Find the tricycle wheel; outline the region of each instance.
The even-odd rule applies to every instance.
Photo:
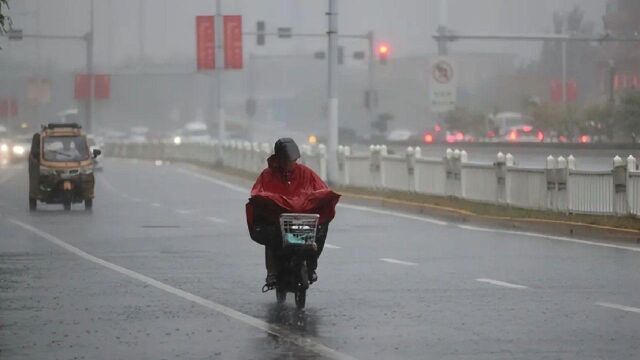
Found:
[[[36,199],[29,197],[29,209],[30,211],[34,211],[37,210],[37,199]]]
[[[93,206],[93,199],[85,199],[84,202],[85,210],[91,210]]]

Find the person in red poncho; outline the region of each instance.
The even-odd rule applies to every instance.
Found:
[[[322,251],[327,234],[329,222],[335,217],[335,208],[340,196],[329,189],[325,183],[312,169],[296,162],[300,157],[300,152],[296,143],[291,138],[282,138],[277,141],[274,147],[274,155],[268,158],[268,167],[258,177],[251,191],[251,197],[246,206],[247,223],[252,240],[265,246],[265,260],[267,271],[266,285],[275,285],[279,268],[277,253],[282,245],[282,237],[279,226],[279,218],[282,213],[307,213],[320,215],[316,241],[318,252],[307,259],[307,264],[309,271],[309,280],[314,283],[317,279],[316,271],[318,259]]]

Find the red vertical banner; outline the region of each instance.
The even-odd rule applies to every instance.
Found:
[[[101,100],[110,99],[110,75],[104,74],[98,74],[94,76],[94,95],[95,99]]]
[[[575,80],[571,80],[567,82],[566,86],[567,98],[566,97],[567,102],[576,102],[578,97],[578,88],[577,83]]]
[[[74,98],[77,100],[85,100],[89,98],[89,94],[90,90],[89,86],[90,80],[88,74],[76,74],[74,84]]]
[[[225,69],[243,69],[243,52],[242,29],[242,17],[239,15],[228,15],[223,18],[224,30],[224,45],[225,53],[224,51]]]
[[[197,56],[197,70],[211,70],[215,69],[215,43],[214,16],[196,16],[196,34]]]
[[[562,90],[562,81],[552,80],[550,86],[550,101],[553,103],[561,103],[563,98]]]

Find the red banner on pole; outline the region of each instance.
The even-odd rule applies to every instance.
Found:
[[[243,69],[243,53],[242,30],[242,17],[239,15],[226,15],[223,20],[224,27],[225,69]]]
[[[94,76],[94,95],[95,99],[102,100],[110,98],[110,75],[104,74],[98,74]]]
[[[563,90],[561,81],[553,80],[551,81],[550,90],[550,101],[553,103],[561,103],[563,97],[562,92]]]
[[[215,47],[214,16],[196,16],[196,32],[197,54],[197,70],[211,70],[215,69]]]
[[[566,101],[569,102],[576,102],[578,97],[578,88],[577,83],[575,80],[571,80],[567,82],[566,87],[567,97]]]
[[[90,89],[89,88],[89,76],[86,74],[76,74],[75,78],[74,87],[74,98],[77,100],[85,100],[89,98]]]

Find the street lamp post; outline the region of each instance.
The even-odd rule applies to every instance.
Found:
[[[328,23],[328,113],[328,149],[327,153],[328,159],[328,180],[332,183],[336,182],[338,177],[337,153],[338,143],[338,121],[338,105],[339,105],[337,93],[337,68],[338,62],[337,55],[338,19],[337,0],[329,0]]]

